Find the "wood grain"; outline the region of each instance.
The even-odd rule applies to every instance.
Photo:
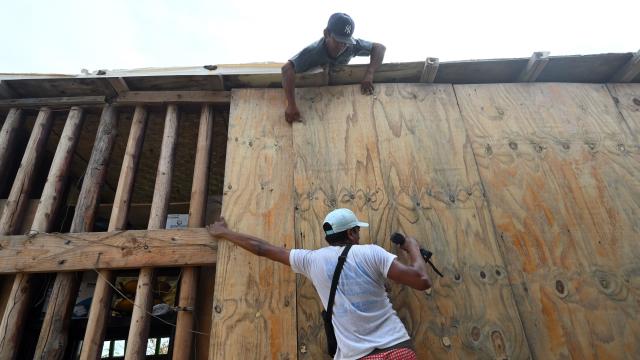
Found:
[[[15,149],[14,148],[17,137],[18,131],[22,125],[22,110],[18,108],[12,108],[7,115],[0,131],[0,179],[6,178],[9,165],[9,160],[14,153]]]
[[[325,213],[335,207],[349,207],[370,223],[369,231],[362,231],[361,243],[374,243],[396,253],[389,240],[390,233],[398,230],[413,236],[436,254],[434,260],[445,271],[445,279],[434,278],[435,286],[431,292],[420,292],[399,286],[392,286],[391,300],[414,340],[419,358],[438,358],[501,357],[526,358],[529,354],[524,334],[510,289],[474,161],[451,86],[377,84],[375,96],[361,96],[358,86],[302,90],[298,101],[305,124],[294,124],[296,205],[296,225],[297,247],[316,248],[326,245],[320,230]],[[319,301],[314,289],[306,279],[300,278],[298,290],[299,358],[323,358],[325,351]]]
[[[640,279],[638,240],[640,236],[640,155],[637,142],[604,85],[572,84],[491,84],[454,86],[489,202],[520,314],[534,358],[631,358],[639,353],[640,328],[638,324]]]
[[[290,125],[285,122],[283,112],[285,101],[284,95],[280,89],[262,90],[233,90],[229,126],[224,193],[222,213],[233,230],[249,233],[281,246],[292,248],[294,244],[293,229],[293,179],[292,130]],[[296,357],[295,277],[288,267],[254,255],[226,241],[220,241],[215,286],[210,352],[209,359],[226,359],[230,357],[242,359],[288,359]]]

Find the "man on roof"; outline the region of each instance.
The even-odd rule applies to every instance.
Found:
[[[349,15],[342,13],[334,13],[329,19],[328,24],[324,31],[324,37],[306,47],[287,62],[282,68],[282,84],[287,100],[287,107],[285,113],[285,120],[290,123],[301,120],[301,116],[295,100],[295,74],[304,72],[318,66],[347,64],[354,56],[370,56],[370,63],[361,82],[361,90],[363,94],[372,95],[374,90],[373,81],[373,76],[375,72],[382,63],[386,49],[384,45],[363,40],[352,38],[355,28],[355,24]]]
[[[385,280],[389,279],[418,290],[425,290],[433,286],[417,241],[409,236],[400,248],[408,254],[408,264],[401,263],[395,255],[374,244],[360,244],[360,228],[367,228],[369,224],[358,220],[355,214],[349,209],[342,208],[333,210],[325,217],[322,229],[329,246],[314,250],[292,249],[276,246],[260,238],[230,230],[223,218],[208,227],[210,233],[217,238],[227,240],[255,254],[291,267],[295,273],[300,273],[311,280],[325,309],[331,308],[330,322],[335,336],[336,344],[334,359],[361,360],[393,359],[400,360],[417,360],[409,335],[390,302],[385,289]],[[333,283],[339,257],[345,257],[338,280]],[[333,287],[334,301],[330,300]]]

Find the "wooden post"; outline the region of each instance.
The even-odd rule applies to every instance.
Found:
[[[33,175],[44,151],[52,123],[53,117],[49,108],[42,108],[38,115],[22,159],[12,187],[0,219],[0,235],[9,235],[14,234],[18,227],[22,213],[26,207],[33,180]]]
[[[178,126],[178,107],[174,104],[169,104],[167,110],[161,152],[159,161],[148,229],[160,229],[165,227],[173,169],[175,148]],[[148,314],[151,310],[152,304],[152,285],[154,272],[154,268],[141,268],[139,275],[137,289],[125,355],[126,359],[140,360],[145,358],[150,319]]]
[[[528,62],[525,68],[520,74],[517,81],[524,82],[534,82],[540,74],[548,62],[549,60],[549,52],[534,52]]]
[[[4,179],[7,177],[8,165],[8,160],[12,153],[15,142],[17,130],[21,127],[22,110],[18,108],[11,108],[8,114],[0,132],[0,179]],[[0,180],[1,183],[5,180]]]
[[[631,82],[640,72],[640,50],[639,52],[634,53],[630,60],[616,72],[611,79],[610,82]]]
[[[207,197],[211,142],[212,144],[213,112],[211,105],[203,105],[201,113],[191,195],[188,227],[204,227]],[[181,309],[177,316],[177,324],[174,341],[173,352],[173,360],[190,359],[193,334],[194,314],[198,276],[198,270],[194,267],[184,267],[182,271],[178,304]]]
[[[87,232],[92,231],[96,207],[99,201],[100,189],[105,179],[108,162],[117,134],[117,112],[115,106],[106,105],[103,110],[94,145],[84,178],[70,229],[70,233]],[[57,274],[41,330],[34,357],[38,359],[61,359],[64,355],[68,339],[68,333],[72,312],[82,277],[82,273],[66,272]]]
[[[37,232],[48,232],[52,222],[53,216],[61,200],[59,194],[63,193],[63,188],[68,170],[81,127],[83,110],[74,106],[70,111],[53,160],[34,219],[31,229]],[[29,304],[31,288],[30,283],[31,278],[29,274],[21,273],[16,275],[10,296],[0,326],[0,359],[15,359],[18,351],[24,324],[26,320],[26,313]],[[25,157],[37,155],[25,153]],[[47,113],[46,117],[51,116]]]
[[[432,57],[428,57],[425,61],[424,67],[420,79],[420,83],[433,83],[437,74],[439,66],[439,59]]]
[[[123,161],[109,224],[108,231],[123,230],[126,226],[127,214],[134,182],[134,178],[143,143],[147,119],[147,109],[143,106],[137,106],[134,115]],[[101,270],[95,287],[82,349],[80,359],[86,360],[99,358],[104,339],[112,294],[112,290],[109,284],[113,282],[113,272],[109,270]]]

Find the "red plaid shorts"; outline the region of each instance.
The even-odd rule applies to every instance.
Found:
[[[413,350],[406,348],[397,348],[399,349],[394,349],[381,353],[365,356],[360,360],[417,360],[417,355]]]

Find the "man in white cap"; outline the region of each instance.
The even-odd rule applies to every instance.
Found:
[[[386,49],[383,44],[353,38],[355,27],[354,22],[350,16],[344,13],[334,13],[330,17],[321,39],[309,45],[289,60],[282,68],[282,84],[288,103],[285,112],[285,118],[287,122],[301,121],[301,116],[295,100],[295,74],[305,72],[317,66],[348,64],[351,59],[356,56],[370,56],[370,62],[361,83],[361,90],[363,94],[373,95],[373,74],[382,63]]]
[[[408,334],[404,326],[393,309],[386,292],[384,284],[387,278],[419,290],[425,290],[431,287],[432,283],[426,271],[426,264],[420,253],[419,247],[415,239],[408,237],[400,248],[407,252],[410,264],[406,265],[398,261],[394,255],[377,245],[360,245],[360,228],[369,227],[368,223],[359,221],[351,210],[342,208],[331,211],[326,217],[323,224],[325,238],[330,245],[316,250],[290,249],[276,246],[253,236],[231,231],[223,218],[209,227],[209,231],[214,236],[228,240],[255,254],[290,266],[294,272],[303,274],[312,281],[325,309],[328,305],[333,277],[340,256],[346,256],[340,275],[333,305],[331,321],[337,342],[337,349],[334,359],[417,359]]]

